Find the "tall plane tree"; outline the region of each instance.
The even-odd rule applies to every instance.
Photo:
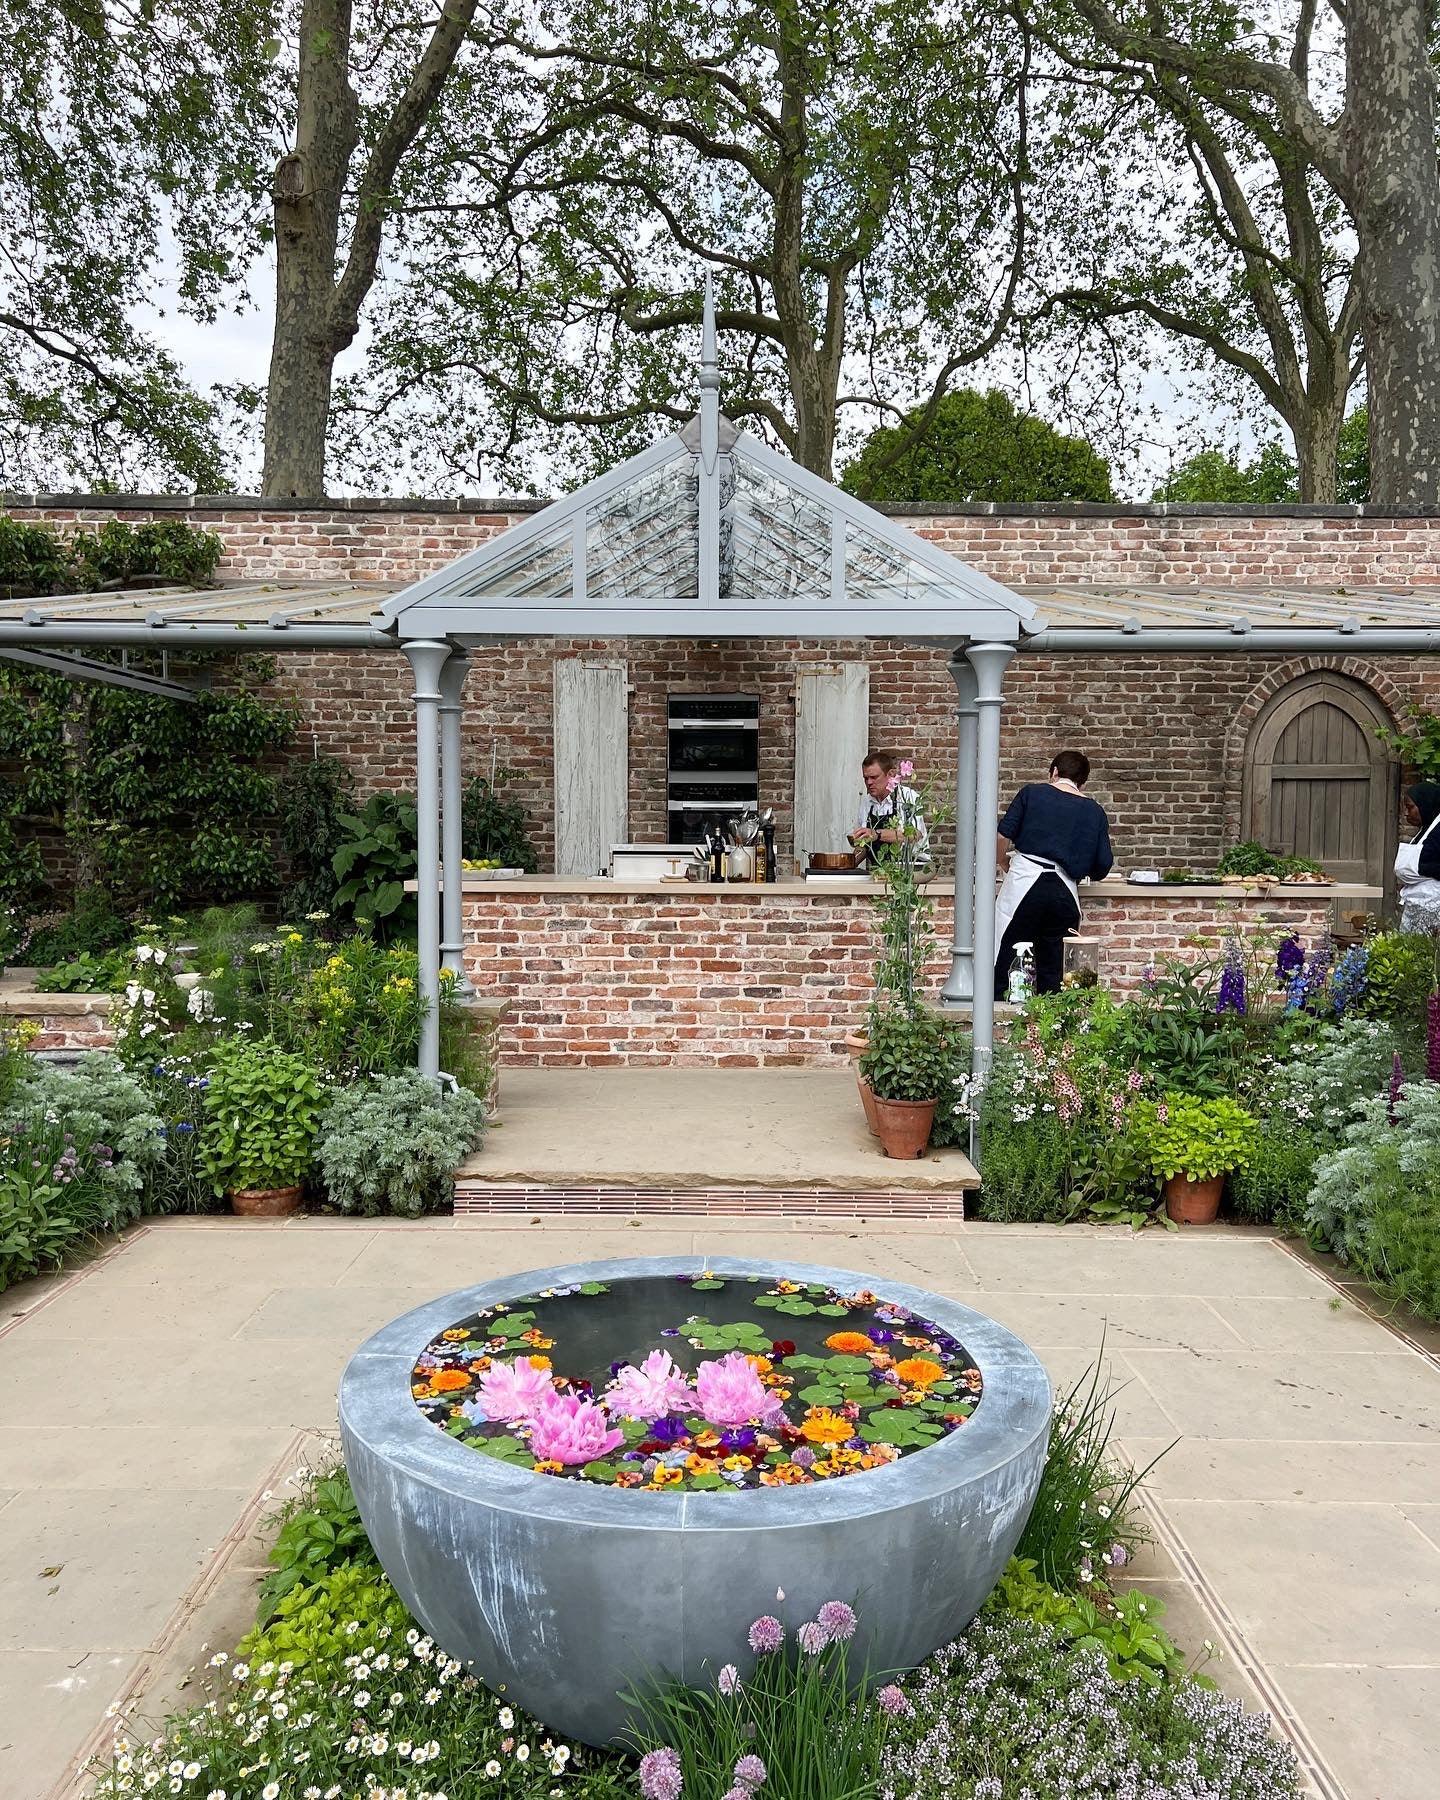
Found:
[[[1440,504],[1440,168],[1437,164],[1435,76],[1431,50],[1434,5],[1426,0],[1336,0],[1325,12],[1343,36],[1338,92],[1333,98],[1316,82],[1310,52],[1321,0],[1291,0],[1285,12],[1294,22],[1288,54],[1279,39],[1229,0],[1156,0],[1118,6],[1099,0],[1067,0],[1072,13],[1126,69],[1143,69],[1155,95],[1200,117],[1222,118],[1264,143],[1281,176],[1289,243],[1278,260],[1221,199],[1223,224],[1244,257],[1251,303],[1262,320],[1267,286],[1278,276],[1289,286],[1305,332],[1313,392],[1276,393],[1277,408],[1291,423],[1297,401],[1317,414],[1309,445],[1296,439],[1309,490],[1319,499],[1333,491],[1333,438],[1344,412],[1338,355],[1348,322],[1345,303],[1320,320],[1312,299],[1319,249],[1300,202],[1312,170],[1344,204],[1357,245],[1354,311],[1363,352],[1369,419],[1372,503],[1400,507]],[[1284,330],[1277,323],[1265,330],[1285,355]],[[1327,374],[1324,339],[1334,338],[1337,357]]]

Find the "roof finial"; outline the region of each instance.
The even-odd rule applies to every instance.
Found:
[[[702,324],[702,356],[699,384],[702,392],[707,389],[719,390],[720,384],[712,274],[705,273]]]

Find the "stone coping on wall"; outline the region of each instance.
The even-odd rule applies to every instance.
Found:
[[[441,497],[433,496],[325,496],[285,497],[248,494],[121,494],[0,492],[0,507],[27,510],[39,508],[113,513],[131,511],[299,513],[312,511],[425,515],[498,516],[536,512],[551,504],[552,497],[518,496]],[[954,517],[1140,519],[1238,518],[1363,520],[1440,518],[1440,506],[1385,507],[1367,504],[1302,504],[1244,505],[1215,502],[956,502],[914,501],[879,503],[873,509],[891,517]]]
[[[663,895],[669,898],[808,898],[878,896],[884,891],[882,882],[868,878],[719,883],[664,879],[618,880],[606,877],[587,878],[549,875],[529,875],[507,880],[466,877],[463,882],[464,899],[515,894],[623,896]],[[1081,901],[1208,901],[1220,905],[1234,902],[1303,899],[1380,900],[1384,890],[1375,886],[1336,882],[1328,885],[1268,883],[1135,883],[1122,879],[1111,878],[1081,885]],[[938,878],[924,885],[926,893],[939,897],[953,894],[953,880]],[[417,882],[406,882],[406,892],[417,892]]]

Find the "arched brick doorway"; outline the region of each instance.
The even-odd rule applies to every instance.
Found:
[[[1376,728],[1393,724],[1384,702],[1360,682],[1336,672],[1310,673],[1287,684],[1268,700],[1251,729],[1245,755],[1243,811],[1244,836],[1260,840],[1273,852],[1314,858],[1339,880],[1390,887],[1397,834],[1399,771],[1376,738]]]

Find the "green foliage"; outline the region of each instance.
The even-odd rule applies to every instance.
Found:
[[[1053,1629],[1070,1645],[1099,1652],[1112,1679],[1123,1682],[1137,1679],[1154,1688],[1187,1675],[1187,1660],[1159,1623],[1166,1609],[1163,1599],[1134,1590],[1116,1596],[1102,1595],[1099,1603],[1087,1596],[1061,1592],[1038,1578],[1032,1561],[1012,1557],[985,1607],[991,1612],[1008,1612]]]
[[[326,1098],[317,1070],[308,1060],[269,1043],[237,1039],[217,1045],[212,1055],[205,1098],[206,1127],[201,1152],[203,1165],[216,1195],[244,1189],[280,1188],[301,1182],[313,1166],[315,1141]]]
[[[492,780],[478,775],[465,786],[462,798],[462,856],[468,860],[496,859],[501,866],[533,872],[538,868],[538,858],[529,835],[525,810],[519,802],[502,798],[500,789],[514,777],[515,771],[497,767]]]
[[[336,1096],[329,1109],[317,1146],[317,1159],[330,1201],[342,1211],[369,1216],[385,1213],[411,1218],[444,1208],[452,1200],[454,1171],[482,1139],[485,1121],[485,1105],[463,1087],[451,1093],[414,1070],[346,1088]]]
[[[341,820],[352,804],[353,775],[347,766],[333,757],[314,755],[293,762],[278,780],[276,794],[279,823],[279,844],[285,862],[284,917],[296,918],[331,910],[337,885],[333,860],[347,834]]]
[[[1076,1217],[1078,1210],[1073,1179],[1073,1130],[1053,1115],[1032,1115],[1021,1121],[1014,1119],[1008,1089],[992,1080],[981,1103],[979,1130],[983,1149],[983,1183],[977,1198],[980,1217],[988,1221],[1006,1223],[1064,1223]]]
[[[1424,1019],[1427,998],[1437,979],[1435,940],[1427,934],[1392,931],[1377,934],[1367,941],[1366,989],[1356,1006],[1366,1016],[1387,1021],[1417,1025]]]
[[[1377,726],[1375,735],[1406,767],[1412,769],[1423,779],[1433,781],[1440,777],[1440,716],[1417,706],[1407,708],[1408,729],[1397,731]]]
[[[114,993],[122,990],[131,971],[131,954],[129,950],[117,948],[100,954],[81,952],[72,959],[38,973],[33,984],[37,992],[94,993],[101,992]]]
[[[338,819],[344,836],[331,861],[338,884],[334,898],[336,909],[350,911],[357,922],[385,937],[413,931],[416,913],[414,897],[405,894],[405,883],[416,878],[417,825],[415,801],[410,796],[397,793],[373,793],[359,813],[342,813]]]
[[[0,514],[0,595],[7,599],[87,591],[125,585],[150,577],[199,587],[210,581],[224,548],[221,538],[176,520],[145,522],[135,526],[113,519],[94,532],[81,530],[66,535],[48,526],[22,523]]]
[[[107,1184],[132,1196],[133,1214],[140,1211],[138,1197],[161,1167],[164,1156],[164,1131],[145,1087],[111,1055],[91,1054],[70,1071],[33,1060],[11,1103],[15,1109],[52,1118],[63,1133],[109,1146],[114,1162],[106,1177]]]
[[[1159,1102],[1141,1101],[1132,1114],[1131,1129],[1156,1178],[1184,1175],[1193,1180],[1204,1180],[1248,1166],[1253,1154],[1258,1130],[1256,1118],[1233,1100],[1167,1092]]]
[[[1409,1083],[1392,1107],[1388,1097],[1377,1097],[1364,1108],[1361,1118],[1347,1130],[1345,1146],[1320,1158],[1306,1209],[1306,1224],[1316,1242],[1351,1263],[1378,1286],[1430,1317],[1440,1317],[1440,1120],[1440,1085],[1427,1082]]]
[[[1069,1643],[1058,1628],[998,1610],[982,1613],[963,1637],[944,1648],[903,1685],[913,1711],[886,1742],[879,1774],[881,1791],[908,1800],[1074,1800],[1075,1795],[1145,1795],[1147,1800],[1185,1800],[1202,1793],[1230,1800],[1298,1800],[1303,1791],[1293,1751],[1271,1735],[1269,1720],[1197,1681],[1119,1681],[1110,1672],[1101,1651],[1087,1643]]]
[[[1055,1403],[1045,1466],[1035,1500],[1015,1554],[1036,1569],[1042,1582],[1069,1593],[1092,1583],[1100,1566],[1118,1566],[1142,1540],[1142,1534],[1127,1512],[1144,1471],[1132,1471],[1112,1459],[1109,1447],[1115,1424],[1114,1397],[1118,1389],[1099,1358]]]
[[[1299,1230],[1321,1148],[1314,1137],[1296,1129],[1292,1124],[1261,1120],[1250,1162],[1244,1168],[1233,1172],[1229,1188],[1230,1203],[1238,1216],[1256,1223],[1273,1223],[1291,1230]]]
[[[70,911],[33,925],[23,948],[23,959],[37,967],[53,967],[88,955],[98,956],[129,943],[133,929],[118,912],[108,891],[98,884],[77,888]]]
[[[1217,863],[1217,872],[1221,875],[1236,875],[1253,877],[1265,875],[1283,877],[1306,873],[1318,873],[1321,865],[1304,857],[1275,855],[1257,840],[1247,840],[1226,850]]]
[[[766,1787],[787,1800],[848,1800],[870,1793],[887,1720],[876,1704],[864,1700],[869,1671],[851,1667],[848,1642],[839,1639],[811,1656],[791,1644],[755,1658],[745,1677],[728,1696],[720,1690],[714,1670],[702,1686],[686,1686],[672,1680],[631,1693],[638,1720],[631,1735],[638,1751],[669,1748],[678,1754],[685,1793],[719,1796],[741,1785],[734,1774],[741,1757],[757,1756],[764,1766]],[[736,1644],[736,1660],[746,1660],[742,1644]]]
[[[1037,416],[1020,413],[1006,394],[994,389],[982,394],[972,390],[955,391],[941,400],[923,434],[907,447],[899,448],[921,423],[922,409],[907,414],[899,426],[880,426],[871,433],[841,476],[841,486],[872,503],[993,501],[1014,503],[1069,500],[1113,502],[1109,465],[1084,440],[1062,434]]]
[[[913,1012],[894,1005],[872,1012],[868,1025],[868,1045],[860,1060],[860,1070],[879,1100],[934,1101],[954,1083],[954,1064],[947,1022],[923,1008]]]
[[[277,1595],[264,1620],[242,1639],[235,1654],[253,1664],[286,1662],[318,1679],[341,1666],[358,1642],[376,1642],[401,1637],[410,1619],[402,1603],[372,1557],[361,1561],[340,1560],[320,1572],[306,1575],[303,1571]]]
[[[312,1584],[342,1568],[378,1569],[378,1563],[363,1525],[347,1471],[342,1464],[327,1470],[307,1473],[298,1494],[280,1511],[277,1536],[266,1559],[271,1569],[261,1583],[257,1611],[257,1630],[263,1630],[276,1615],[280,1601],[304,1583]]]
[[[1177,466],[1153,494],[1154,501],[1197,504],[1220,503],[1243,506],[1295,504],[1299,498],[1298,471],[1293,458],[1278,441],[1263,445],[1253,460],[1244,466],[1218,449],[1201,450]],[[1348,415],[1340,429],[1337,451],[1337,503],[1362,505],[1368,501],[1370,480],[1367,410],[1361,406]]]

